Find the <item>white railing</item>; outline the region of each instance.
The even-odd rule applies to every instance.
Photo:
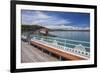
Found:
[[[22,35],[21,37],[22,39],[26,39],[28,38],[24,35]]]
[[[86,51],[83,51],[78,49],[74,49],[75,47],[74,48],[67,47],[66,44],[68,44],[68,45],[77,46],[76,44],[66,43],[66,42],[57,41],[58,38],[56,39],[55,38],[50,39],[51,37],[46,37],[46,38],[40,37],[40,36],[38,37],[38,36],[34,36],[33,39],[37,39],[37,40],[40,40],[42,42],[46,44],[48,44],[63,50],[62,49],[66,51],[71,52],[71,53],[77,54],[77,55],[80,55],[88,58],[90,57],[90,53]],[[84,48],[89,48],[90,47],[84,46]],[[58,43],[61,43],[65,45],[60,45]],[[84,42],[84,43],[88,43],[89,44],[89,42]],[[74,39],[73,41],[78,42],[78,41],[75,41]],[[79,41],[79,42],[82,42],[83,43],[82,41]],[[66,39],[63,39],[63,40],[66,40]],[[60,39],[60,38],[59,39]],[[61,38],[62,39],[62,38]],[[71,40],[72,41],[72,40]]]
[[[63,38],[58,38],[58,37],[50,37],[51,36],[43,37],[43,36],[34,36],[40,39],[40,38],[44,38],[45,40],[47,40],[47,41],[53,41],[53,40],[60,41],[58,43],[63,43],[65,46],[67,44],[76,46],[75,45],[81,44],[84,45],[85,48],[90,48],[89,44],[90,45],[90,43],[85,41],[77,41],[77,40],[63,39]],[[70,43],[66,41],[74,42],[74,43]],[[85,46],[84,44],[86,44]],[[87,46],[88,45],[88,46]]]

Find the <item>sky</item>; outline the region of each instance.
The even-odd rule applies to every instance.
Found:
[[[21,23],[25,25],[34,25],[49,26],[58,26],[63,25],[67,26],[80,27],[89,27],[90,25],[90,14],[88,13],[81,13],[77,12],[79,13],[75,12],[65,12],[51,11],[43,11],[29,10],[21,10],[21,21],[22,19]]]

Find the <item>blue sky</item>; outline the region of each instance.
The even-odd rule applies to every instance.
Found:
[[[47,26],[51,25],[55,26],[64,25],[68,26],[83,27],[89,27],[90,25],[90,14],[88,13],[83,13],[69,12],[62,12],[48,11],[42,11],[28,10],[22,10],[21,12],[22,24],[31,25],[36,25],[34,24],[38,25]]]

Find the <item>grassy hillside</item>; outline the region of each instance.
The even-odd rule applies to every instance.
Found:
[[[22,32],[29,31],[34,31],[38,30],[42,28],[44,28],[44,27],[37,25],[21,25],[21,30]]]

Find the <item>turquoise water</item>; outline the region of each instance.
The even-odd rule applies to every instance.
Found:
[[[57,37],[65,39],[73,40],[77,41],[90,42],[90,32],[88,31],[53,31],[48,33],[54,35]],[[66,43],[77,44],[75,45],[82,44],[83,46],[90,47],[90,43],[84,43],[80,42],[66,41]],[[67,48],[68,47],[74,48],[76,46],[66,44]],[[89,53],[90,49],[90,48],[86,48],[86,49]],[[60,43],[59,42],[59,44],[60,44]]]
[[[67,39],[76,40],[83,41],[90,42],[90,32],[88,31],[51,31],[53,32],[48,32],[51,34],[61,38]]]

